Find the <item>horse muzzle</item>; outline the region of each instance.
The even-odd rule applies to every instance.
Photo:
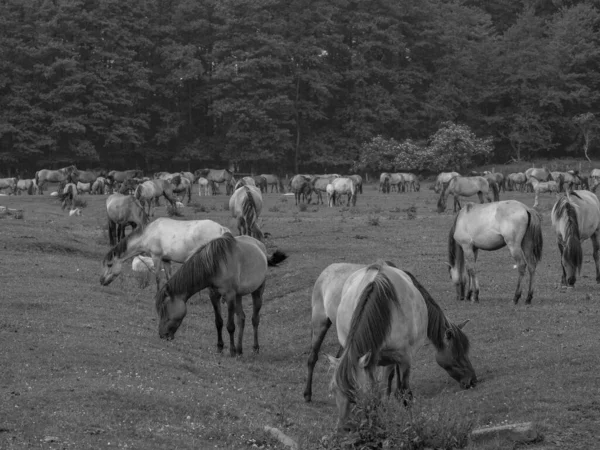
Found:
[[[110,276],[104,276],[103,274],[100,278],[100,283],[102,286],[106,286],[110,284],[113,281],[114,277]]]
[[[463,389],[467,389],[474,388],[476,385],[478,381],[476,377],[472,377],[474,378],[466,379],[461,381],[460,384]]]

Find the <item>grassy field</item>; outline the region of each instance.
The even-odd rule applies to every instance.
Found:
[[[472,342],[471,358],[480,382],[475,389],[464,391],[435,363],[433,349],[426,345],[413,366],[412,386],[419,408],[442,409],[473,420],[476,425],[536,421],[545,439],[532,448],[589,449],[596,448],[600,415],[600,306],[589,241],[584,244],[584,268],[574,290],[560,289],[560,265],[549,213],[555,197],[547,194],[540,199],[545,247],[537,278],[536,292],[531,306],[511,304],[517,275],[507,250],[480,253],[481,303],[457,303],[446,265],[446,241],[453,215],[435,213],[437,196],[424,185],[420,193],[381,195],[375,186],[367,186],[354,208],[333,208],[311,205],[301,212],[291,197],[267,193],[261,228],[271,235],[267,242],[271,252],[276,247],[290,254],[287,262],[269,271],[260,328],[261,354],[251,355],[251,325],[247,319],[243,358],[217,354],[213,313],[206,293],[192,297],[187,316],[173,341],[159,340],[153,298],[155,283],[147,285],[129,269],[109,287],[99,286],[100,261],[108,249],[104,201],[102,196],[89,196],[82,217],[69,217],[50,196],[0,197],[0,205],[24,209],[24,219],[0,219],[0,449],[45,448],[222,449],[283,448],[262,430],[265,425],[276,426],[299,442],[302,449],[319,448],[322,438],[333,433],[336,419],[335,404],[327,389],[331,376],[324,356],[317,362],[312,404],[303,401],[307,353],[310,342],[310,295],[314,281],[328,264],[341,261],[368,263],[384,257],[415,273],[454,322],[471,319],[465,330]],[[198,197],[196,193],[190,206],[184,209],[184,219],[212,219],[230,227],[226,196]],[[331,329],[321,350],[335,354],[337,347],[335,332]],[[532,194],[505,193],[500,198],[514,198],[532,206]],[[493,442],[481,448],[513,448],[508,442]],[[251,309],[249,300],[244,300],[247,315]],[[164,205],[157,214],[165,215]]]

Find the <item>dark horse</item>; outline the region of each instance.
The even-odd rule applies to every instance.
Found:
[[[227,305],[228,311],[227,329],[230,335],[230,356],[242,355],[243,334],[245,323],[245,314],[242,307],[242,296],[252,294],[253,306],[252,322],[254,330],[254,352],[259,353],[258,332],[259,316],[266,279],[267,267],[276,265],[287,258],[284,253],[277,251],[271,257],[267,257],[266,247],[259,241],[249,236],[239,236],[235,238],[230,232],[210,241],[189,257],[181,267],[163,286],[158,292],[155,299],[156,309],[159,316],[159,334],[161,338],[172,339],[186,314],[188,298],[207,287],[211,288],[210,297],[214,310],[218,341],[217,347],[219,352],[223,350],[222,329],[223,325],[220,300],[222,296]],[[237,326],[239,330],[237,346],[234,341],[235,326],[233,315],[237,315]]]

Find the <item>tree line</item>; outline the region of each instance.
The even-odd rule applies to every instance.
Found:
[[[407,164],[426,153],[436,156],[435,138],[441,130],[463,127],[483,142],[480,152],[493,162],[593,152],[600,91],[600,1],[521,0],[127,0],[0,0],[0,171],[54,168],[73,163],[82,167],[195,169],[199,167],[235,165],[239,171],[345,171],[362,165],[378,138],[408,150],[394,160]]]

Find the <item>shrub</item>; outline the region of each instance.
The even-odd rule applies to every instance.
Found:
[[[409,208],[406,209],[407,215],[408,220],[413,220],[416,218],[417,214],[417,209],[416,205],[412,204]]]

